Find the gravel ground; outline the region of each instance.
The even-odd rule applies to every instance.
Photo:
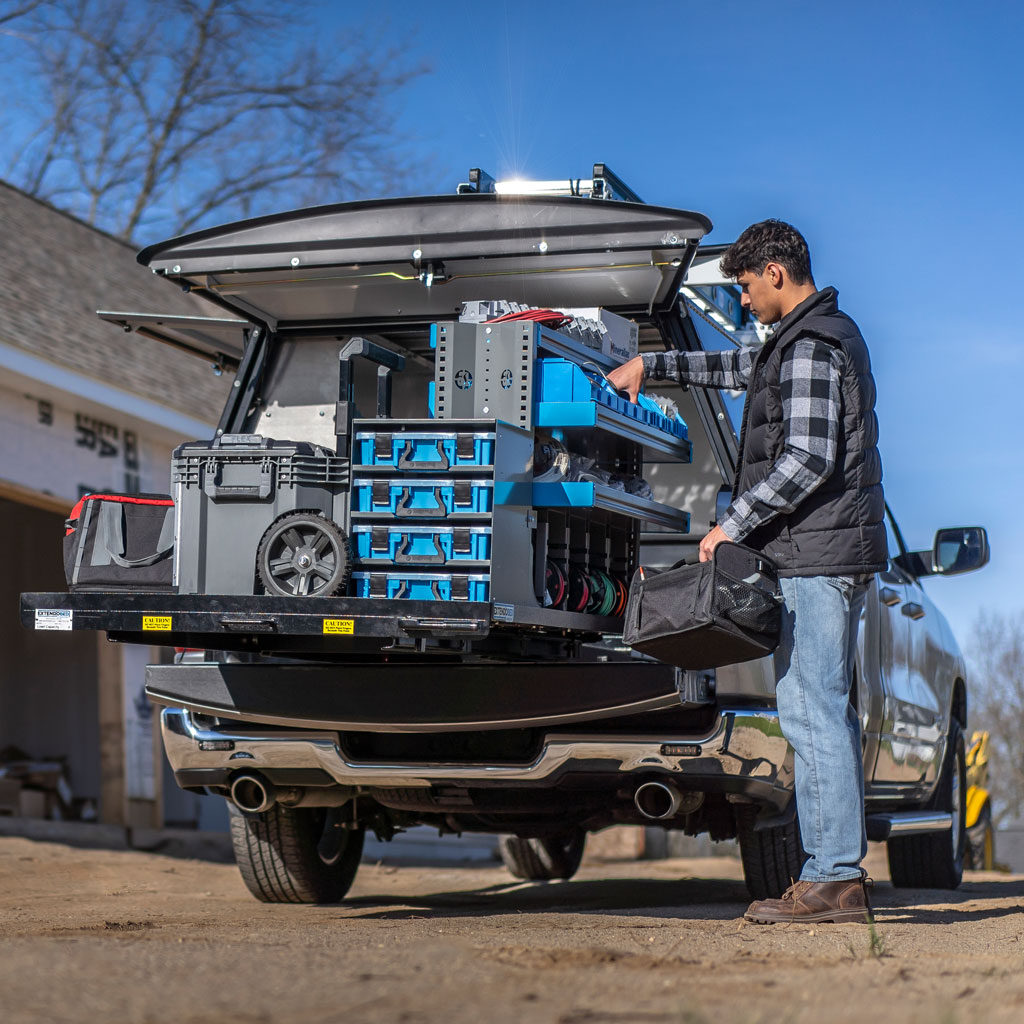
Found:
[[[1024,876],[973,872],[957,893],[896,890],[882,880],[875,889],[876,925],[753,926],[739,920],[747,902],[738,861],[729,857],[587,864],[570,883],[517,884],[498,866],[415,867],[365,863],[347,902],[333,907],[269,906],[251,899],[234,866],[128,851],[86,850],[21,838],[0,837],[0,1019],[6,1024],[49,1021],[199,1024],[344,1021],[348,1024],[468,1024],[528,1021],[555,1024],[663,1024],[856,1021],[881,1013],[890,1021],[986,1024],[1024,1020]],[[884,855],[874,847],[867,866],[884,880]]]

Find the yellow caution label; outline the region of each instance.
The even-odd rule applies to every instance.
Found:
[[[142,620],[142,627],[143,631],[149,631],[168,632],[172,631],[172,616],[144,616]]]
[[[354,620],[350,619],[323,619],[323,633],[335,635],[352,635],[354,632]]]

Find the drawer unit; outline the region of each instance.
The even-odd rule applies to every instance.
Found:
[[[422,573],[393,571],[389,572],[353,572],[355,596],[367,598],[400,599],[431,601],[488,601],[490,597],[490,576],[486,574]]]
[[[395,433],[385,430],[357,431],[354,439],[352,464],[357,470],[382,468],[400,472],[419,473],[429,472],[442,473],[452,470],[488,468],[493,467],[495,456],[495,432],[478,432],[404,431]]]
[[[490,559],[492,548],[492,528],[488,526],[447,527],[443,526],[409,526],[394,524],[356,524],[351,531],[355,557],[362,562],[377,562],[386,564],[428,566],[464,562],[484,562]]]
[[[460,479],[430,478],[426,479],[356,478],[352,484],[352,513],[403,518],[421,518],[442,519],[479,516],[492,512],[494,503],[494,482],[489,479]]]

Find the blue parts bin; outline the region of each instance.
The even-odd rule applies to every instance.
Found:
[[[352,514],[390,515],[401,519],[416,518],[442,519],[477,516],[491,512],[494,504],[494,483],[490,480],[438,478],[429,479],[393,478],[379,479],[357,478],[352,481]]]
[[[481,602],[490,600],[490,576],[485,574],[463,575],[391,571],[393,572],[357,572],[353,574],[355,596],[367,598],[400,599],[427,601],[468,601]]]
[[[376,430],[358,432],[354,439],[352,461],[353,468],[385,467],[404,472],[446,472],[450,470],[471,469],[494,466],[495,432],[453,433],[436,430],[428,432],[406,431],[397,434]]]
[[[364,562],[379,562],[387,564],[444,565],[449,563],[486,562],[490,559],[492,550],[492,528],[488,526],[446,526],[442,525],[418,526],[358,523],[351,528],[352,540],[355,557]]]
[[[587,403],[598,403],[626,418],[638,421],[682,440],[688,439],[687,424],[680,418],[668,418],[657,404],[642,394],[637,403],[633,403],[614,389],[596,366],[588,370],[564,359],[545,358],[537,360],[537,426],[554,426],[553,419],[561,417],[563,426],[588,425],[596,422],[593,411],[586,408]],[[578,406],[574,409],[550,408],[566,405]]]

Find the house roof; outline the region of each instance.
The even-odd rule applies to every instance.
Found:
[[[172,286],[138,264],[134,247],[0,181],[0,343],[20,349],[40,358],[207,422],[216,420],[230,385],[229,374],[219,377],[200,359],[138,334],[127,334],[95,316],[98,309],[116,309],[180,315],[224,317],[223,310]]]

